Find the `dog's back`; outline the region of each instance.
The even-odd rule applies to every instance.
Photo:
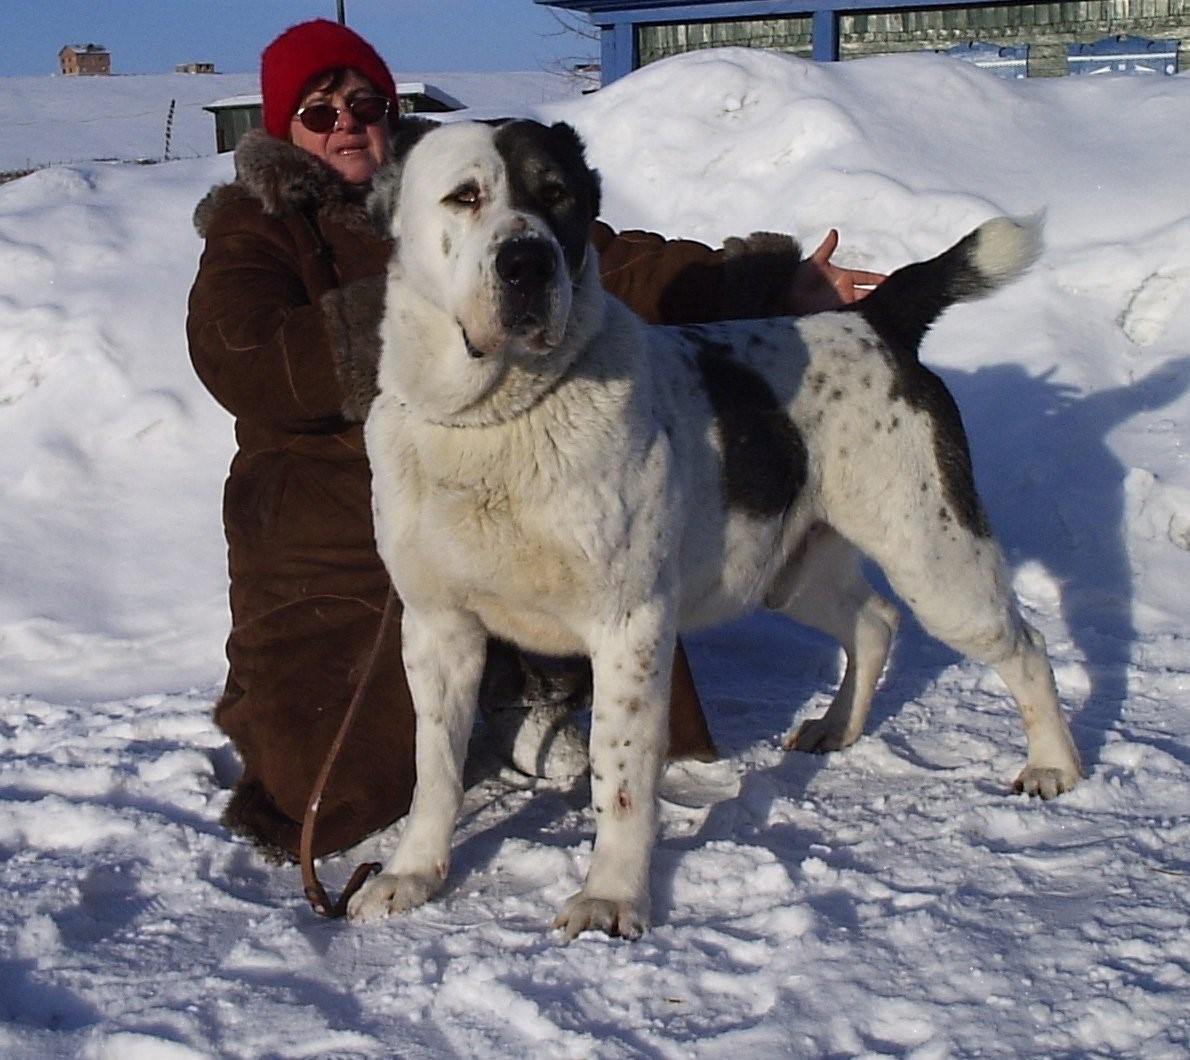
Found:
[[[997,217],[937,257],[896,271],[873,294],[841,311],[795,320],[776,319],[650,329],[643,354],[654,366],[657,407],[679,450],[675,462],[689,502],[681,537],[684,625],[711,624],[759,602],[813,522],[900,527],[927,503],[948,510],[957,522],[981,534],[987,533],[959,413],[942,381],[918,361],[918,346],[930,325],[949,305],[990,293],[1019,275],[1038,256],[1038,226]],[[919,462],[923,452],[938,456],[920,471],[923,487],[911,513],[885,496],[883,484]]]

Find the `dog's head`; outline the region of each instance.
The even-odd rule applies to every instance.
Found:
[[[410,324],[410,313],[442,314],[457,326],[462,350],[475,363],[459,372],[478,378],[491,375],[510,358],[524,362],[547,356],[564,342],[576,288],[587,270],[589,228],[600,207],[599,175],[586,164],[581,141],[570,125],[519,121],[408,125],[397,139],[394,161],[377,175],[369,206],[373,218],[395,242],[394,257],[390,266],[390,304],[396,290],[405,306],[402,321],[390,321],[393,328]]]

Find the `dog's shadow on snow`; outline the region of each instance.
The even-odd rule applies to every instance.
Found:
[[[1179,399],[1190,386],[1190,356],[1167,363],[1129,385],[1082,394],[1055,381],[1052,372],[1034,376],[1018,365],[996,365],[970,372],[940,371],[963,413],[971,444],[977,484],[1012,570],[1032,561],[1043,566],[1056,591],[1060,615],[1077,654],[1083,658],[1089,681],[1088,692],[1059,688],[1065,706],[1073,711],[1073,730],[1087,771],[1097,764],[1108,733],[1120,723],[1128,694],[1128,673],[1136,638],[1133,577],[1128,551],[1126,492],[1129,470],[1108,444],[1109,435],[1137,414],[1158,410]]]

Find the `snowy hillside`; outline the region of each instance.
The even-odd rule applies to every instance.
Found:
[[[254,73],[199,75],[171,74],[94,77],[0,77],[0,172],[32,169],[43,165],[102,159],[159,161],[166,155],[166,126],[171,102],[175,103],[169,149],[170,159],[200,158],[216,153],[214,116],[202,108],[215,101],[259,92],[258,75]],[[518,113],[540,104],[574,97],[579,89],[562,77],[542,71],[494,73],[449,72],[417,73],[396,69],[400,82],[422,82],[436,86],[468,107],[490,109],[495,113]]]
[[[218,825],[235,758],[211,720],[227,623],[219,492],[232,449],[231,424],[191,375],[184,342],[185,300],[200,248],[189,214],[210,183],[230,177],[228,157],[199,157],[145,168],[86,163],[48,168],[0,188],[0,889],[0,1055],[13,1058],[444,1057],[1186,1056],[1190,1043],[1190,499],[1190,77],[1006,82],[942,56],[899,56],[828,65],[733,49],[661,62],[591,97],[535,107],[541,117],[575,123],[604,177],[607,220],[712,241],[758,229],[791,231],[811,246],[836,225],[844,264],[884,270],[936,253],[993,213],[1046,214],[1046,252],[1024,279],[990,299],[952,309],[928,337],[922,355],[954,391],[970,433],[977,478],[1030,619],[1044,631],[1089,778],[1074,792],[1046,805],[1007,793],[1024,754],[1020,725],[999,682],[905,623],[863,739],[828,759],[779,750],[790,717],[822,713],[838,677],[836,653],[823,639],[764,615],[691,639],[693,663],[724,760],[668,774],[654,879],[655,928],[636,944],[590,936],[564,946],[546,928],[585,870],[593,828],[586,789],[520,784],[479,755],[445,895],[414,914],[365,929],[316,920],[301,899],[296,869],[269,865]],[[8,135],[0,169],[64,158],[160,156],[155,116],[144,131],[75,148],[34,126]],[[392,845],[383,835],[324,868],[337,887],[355,863]],[[0,121],[28,123],[35,106],[5,79]]]

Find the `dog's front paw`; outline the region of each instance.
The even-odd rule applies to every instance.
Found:
[[[561,930],[566,941],[570,941],[586,930],[600,930],[613,937],[622,937],[628,939],[639,939],[649,926],[648,910],[640,904],[629,901],[588,897],[585,892],[579,892],[569,898],[554,921],[553,927]]]
[[[826,716],[804,721],[796,730],[791,730],[785,736],[782,742],[783,749],[822,754],[841,750],[851,745],[858,738],[858,734],[853,736],[829,723]]]
[[[1014,792],[1049,799],[1073,789],[1081,777],[1079,769],[1071,767],[1060,768],[1033,766],[1026,766],[1015,780],[1013,786]]]
[[[347,914],[348,919],[359,922],[382,919],[393,914],[406,912],[422,905],[435,895],[442,885],[442,880],[437,876],[414,874],[390,874],[384,873],[366,882],[348,903]]]

